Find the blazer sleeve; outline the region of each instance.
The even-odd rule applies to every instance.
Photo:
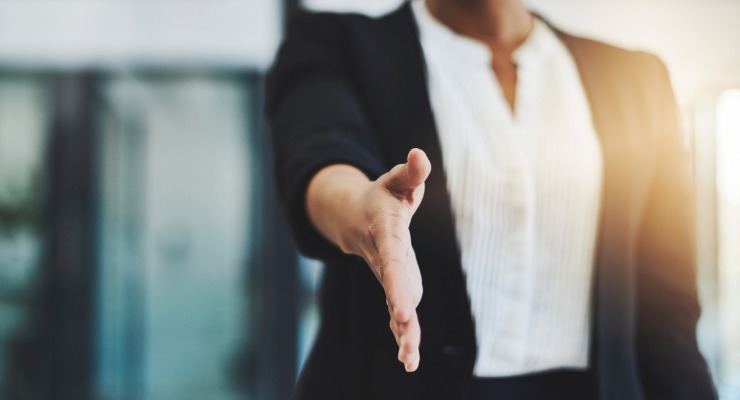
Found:
[[[273,65],[267,76],[265,85],[266,115],[272,138],[278,191],[286,209],[290,225],[299,249],[306,256],[323,259],[340,250],[316,231],[308,218],[305,203],[305,192],[310,179],[323,167],[333,164],[347,164],[357,167],[373,180],[384,172],[378,137],[367,116],[357,89],[357,77],[352,69],[341,18],[346,18],[338,14],[322,13],[302,13],[293,19]]]
[[[717,397],[707,365],[699,351],[696,339],[696,327],[700,312],[697,296],[695,262],[695,196],[688,152],[681,133],[677,109],[667,70],[662,62],[655,56],[651,56],[648,64],[652,103],[654,107],[650,116],[659,141],[655,167],[641,228],[638,247],[638,324],[637,341],[643,386],[647,399],[713,399]]]

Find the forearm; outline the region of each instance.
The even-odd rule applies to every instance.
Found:
[[[361,215],[359,204],[362,195],[372,183],[360,170],[350,165],[336,164],[324,168],[315,175],[310,182],[306,194],[306,207],[310,221],[320,233],[347,253],[356,253],[353,248],[352,239],[358,233]]]

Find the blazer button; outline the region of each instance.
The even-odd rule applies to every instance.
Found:
[[[464,348],[460,346],[449,345],[445,345],[442,350],[443,350],[443,354],[450,356],[462,356],[464,353]]]

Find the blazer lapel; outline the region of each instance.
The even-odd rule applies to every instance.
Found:
[[[595,258],[594,289],[594,322],[592,340],[591,364],[599,379],[599,387],[602,398],[611,398],[616,392],[623,398],[640,398],[641,389],[637,385],[638,380],[626,374],[634,373],[622,363],[636,365],[634,352],[630,351],[635,330],[634,321],[636,303],[635,266],[632,257],[642,204],[647,190],[646,165],[652,147],[648,145],[649,139],[642,131],[639,112],[632,101],[638,89],[615,66],[619,62],[614,53],[603,53],[605,45],[566,34],[554,28],[556,33],[571,53],[577,66],[590,106],[593,123],[600,140],[603,159],[603,175],[601,209]]]

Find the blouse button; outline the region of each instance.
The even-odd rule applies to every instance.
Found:
[[[460,346],[449,345],[445,345],[443,348],[443,352],[445,355],[454,356],[459,356],[463,355],[464,351],[464,348]]]

